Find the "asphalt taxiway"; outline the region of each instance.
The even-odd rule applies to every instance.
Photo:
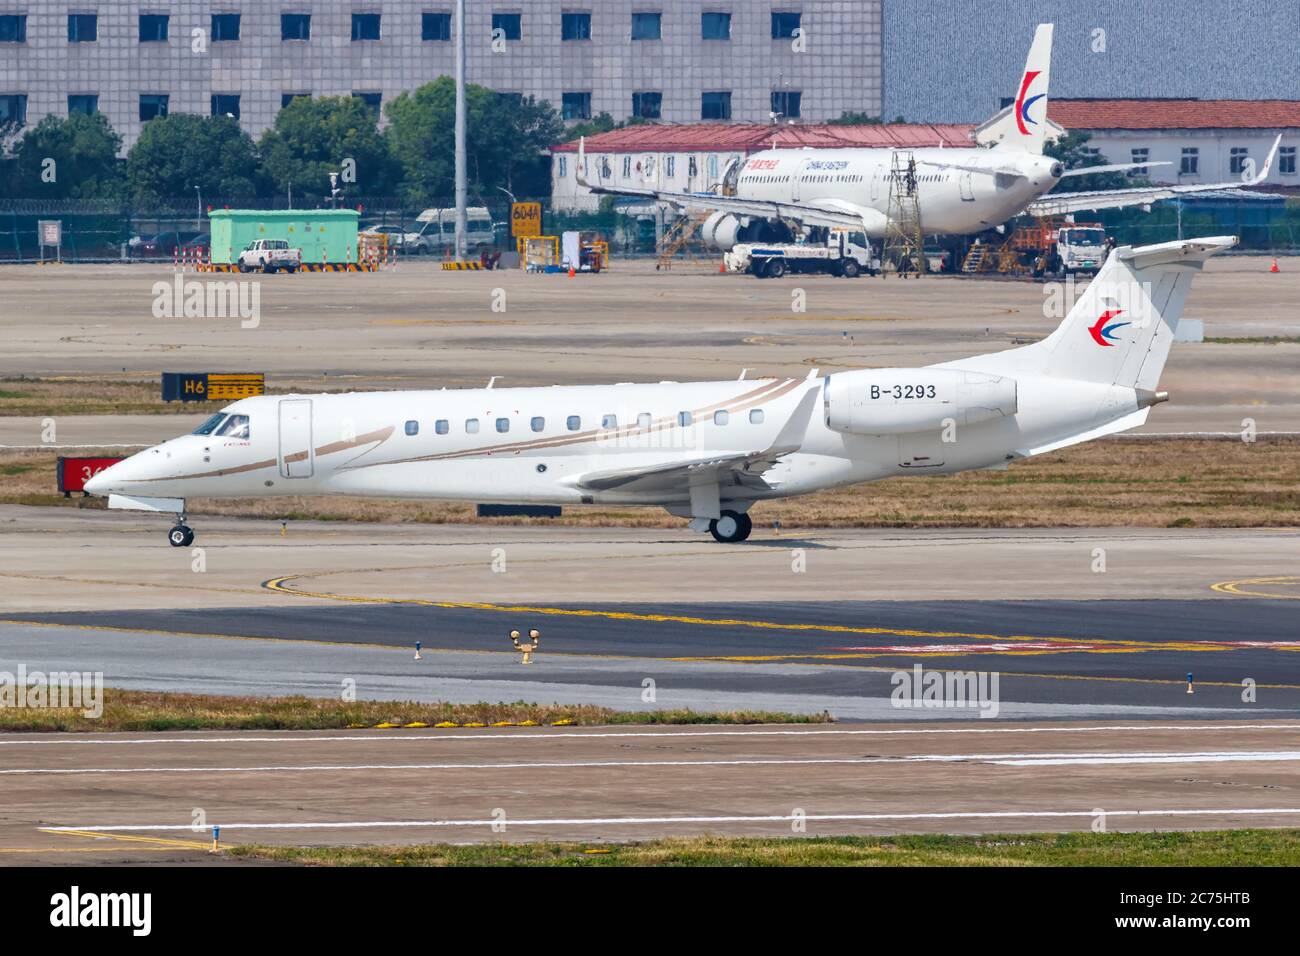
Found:
[[[574,728],[293,733],[57,735],[0,738],[0,776],[6,797],[0,824],[0,862],[180,862],[210,860],[210,827],[219,825],[224,846],[248,842],[297,845],[540,840],[612,841],[706,834],[772,836],[930,832],[957,833],[1294,826],[1300,818],[1300,722],[1257,720],[1123,725],[966,723],[946,726]]]

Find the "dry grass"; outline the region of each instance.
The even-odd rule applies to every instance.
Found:
[[[160,387],[157,381],[123,381],[75,377],[54,377],[50,378],[0,378],[0,416],[36,416],[94,414],[196,414],[226,403],[162,403],[160,396]]]
[[[315,730],[387,726],[395,731],[413,724],[423,726],[454,725],[458,727],[559,725],[774,724],[830,722],[827,716],[758,712],[699,712],[687,710],[624,712],[590,705],[564,706],[512,702],[463,704],[371,701],[348,702],[299,696],[279,697],[241,697],[104,689],[102,716],[89,719],[80,710],[56,708],[37,709],[0,707],[0,732],[79,732],[211,730]]]
[[[1300,525],[1300,441],[1273,437],[1250,444],[1235,440],[1172,440],[1131,438],[1102,440],[1014,464],[1006,471],[978,471],[947,477],[902,478],[757,505],[753,517],[763,527],[778,519],[784,529],[851,527],[1247,527]],[[192,500],[190,514],[243,516],[287,520],[313,519],[373,522],[547,524],[596,527],[680,527],[682,522],[655,508],[570,508],[560,519],[474,518],[472,505],[449,502],[343,498],[293,497],[247,500]],[[0,453],[0,503],[102,507],[101,501],[76,498],[66,502],[54,492],[54,454],[38,452]]]
[[[328,866],[1079,866],[1295,866],[1300,863],[1300,829],[1148,833],[1082,833],[964,836],[930,835],[875,837],[685,838],[621,844],[544,843],[432,844],[408,846],[305,847],[243,845],[225,851],[236,857]]]

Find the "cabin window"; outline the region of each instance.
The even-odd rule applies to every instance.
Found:
[[[752,409],[749,413],[749,420],[751,424],[762,424],[764,421],[764,413],[762,409]]]
[[[405,422],[405,434],[409,436],[414,436],[418,435],[419,429],[419,423],[415,420],[409,420]]]
[[[218,437],[225,437],[245,440],[249,439],[249,417],[245,415],[230,415],[216,433]]]
[[[617,428],[618,426],[617,416],[613,414],[605,414],[602,418],[602,428],[611,429]]]
[[[571,431],[578,431],[581,427],[581,418],[577,415],[571,415],[567,417],[566,422],[567,429]]]
[[[652,423],[652,415],[646,411],[637,415],[637,424],[638,428],[644,430],[650,428]]]
[[[545,427],[545,418],[540,416],[531,417],[530,425],[533,432],[542,432]]]
[[[476,418],[466,419],[465,428],[466,433],[471,434],[477,434],[479,431],[479,420]]]
[[[191,433],[195,435],[211,435],[222,421],[226,417],[225,413],[218,413],[213,415]]]
[[[691,426],[693,423],[693,414],[689,411],[682,411],[678,413],[677,420],[678,425],[684,427]]]
[[[509,431],[510,425],[509,419],[505,417],[498,417],[495,422],[495,427],[498,433],[505,433]]]
[[[723,408],[714,413],[713,420],[715,425],[724,425],[728,424],[729,418],[729,412]]]
[[[443,435],[448,434],[449,430],[449,420],[437,420],[435,423],[435,430],[436,434]]]

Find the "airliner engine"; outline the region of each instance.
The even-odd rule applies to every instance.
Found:
[[[784,224],[756,217],[740,217],[730,213],[716,211],[707,218],[701,227],[701,237],[709,247],[722,252],[730,251],[735,245],[745,242],[784,242],[793,240],[790,231]]]
[[[918,368],[865,370],[836,373],[826,377],[823,393],[826,423],[831,430],[858,435],[894,434],[942,429],[951,422],[957,425],[968,425],[1017,413],[1017,382],[1012,378],[955,369]]]

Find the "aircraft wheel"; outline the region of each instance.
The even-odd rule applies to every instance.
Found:
[[[752,531],[752,521],[747,515],[728,510],[724,510],[719,518],[710,522],[709,530],[715,540],[724,543],[736,543],[746,540]]]
[[[176,547],[187,547],[192,544],[194,537],[194,531],[186,525],[180,524],[170,530],[168,536],[168,540],[171,546]]]

